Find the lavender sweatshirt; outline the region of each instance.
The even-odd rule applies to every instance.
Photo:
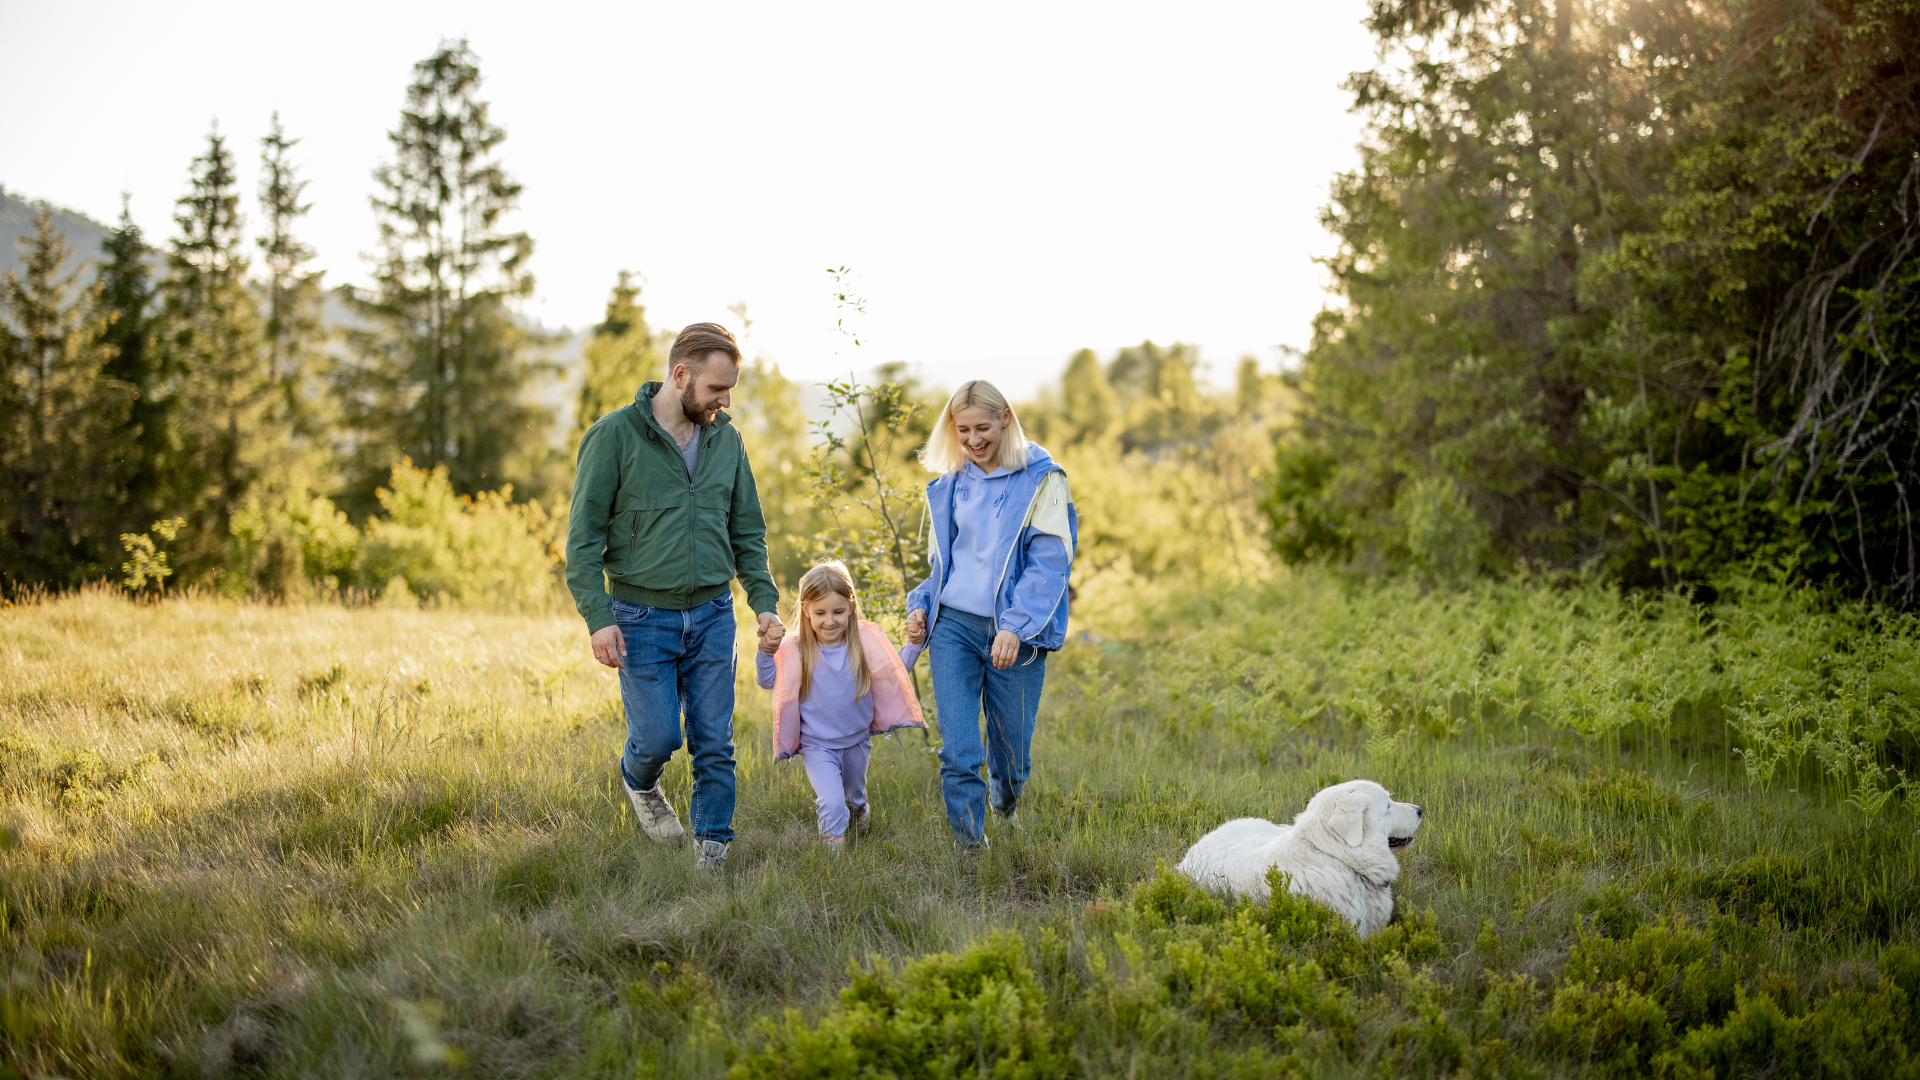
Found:
[[[996,618],[996,590],[1005,568],[995,545],[999,532],[994,521],[1005,514],[1023,515],[1027,508],[1023,505],[1008,508],[1009,479],[1014,472],[998,467],[990,475],[970,461],[961,470],[954,484],[951,539],[952,569],[938,598],[941,605],[989,619]],[[1035,555],[1049,562],[1069,562],[1065,545],[1057,536],[1039,535],[1031,541]]]
[[[843,749],[867,740],[874,717],[874,710],[871,694],[855,699],[853,677],[847,663],[846,648],[843,644],[819,647],[820,659],[814,670],[808,696],[799,703],[800,748]],[[762,689],[771,689],[775,682],[776,666],[773,655],[756,650],[756,682]],[[900,655],[910,668],[921,647],[907,646],[900,649]]]

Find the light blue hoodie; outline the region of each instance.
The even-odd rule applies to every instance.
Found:
[[[1058,650],[1065,642],[1069,612],[1068,583],[1077,542],[1077,521],[1064,471],[1040,445],[1030,443],[1027,464],[1004,478],[994,475],[996,500],[992,513],[968,513],[968,526],[992,529],[989,565],[1000,569],[989,589],[997,627],[1014,633],[1021,641],[1044,650]],[[909,593],[908,610],[927,610],[929,635],[939,614],[942,595],[953,588],[956,488],[960,470],[936,478],[927,485],[930,577]],[[964,592],[977,599],[982,593],[976,580]],[[1058,537],[1060,543],[1034,543],[1041,537]]]

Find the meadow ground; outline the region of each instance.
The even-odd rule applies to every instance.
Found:
[[[770,759],[766,699],[740,668],[738,841],[723,879],[701,876],[687,851],[648,844],[620,797],[614,761],[623,731],[612,677],[589,663],[577,618],[177,600],[143,605],[95,592],[0,611],[0,918],[6,956],[0,1073],[71,1076],[832,1076],[981,1076],[1914,1075],[1920,1068],[1920,836],[1898,782],[1912,732],[1911,630],[1775,595],[1711,610],[1677,600],[1636,605],[1593,587],[1495,586],[1450,598],[1303,576],[1259,587],[1230,602],[1106,620],[1053,657],[1022,820],[977,858],[955,853],[941,816],[935,756],[919,733],[878,743],[872,765],[873,829],[837,861],[819,848],[802,770]],[[1226,817],[1290,818],[1321,785],[1365,776],[1426,807],[1426,825],[1402,860],[1397,923],[1363,944],[1304,902],[1222,905],[1159,869]],[[684,756],[665,781],[685,815]]]

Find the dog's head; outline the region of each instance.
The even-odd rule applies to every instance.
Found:
[[[1293,823],[1313,845],[1365,873],[1370,867],[1386,872],[1386,881],[1397,875],[1397,866],[1391,853],[1411,843],[1423,817],[1420,805],[1394,801],[1384,787],[1369,780],[1355,780],[1321,789]]]

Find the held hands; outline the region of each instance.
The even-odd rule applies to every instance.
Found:
[[[758,615],[759,650],[764,653],[771,654],[775,653],[784,637],[784,626],[774,613],[769,612]]]
[[[926,610],[916,608],[907,615],[905,626],[905,631],[909,644],[919,645],[924,642],[926,634]]]

